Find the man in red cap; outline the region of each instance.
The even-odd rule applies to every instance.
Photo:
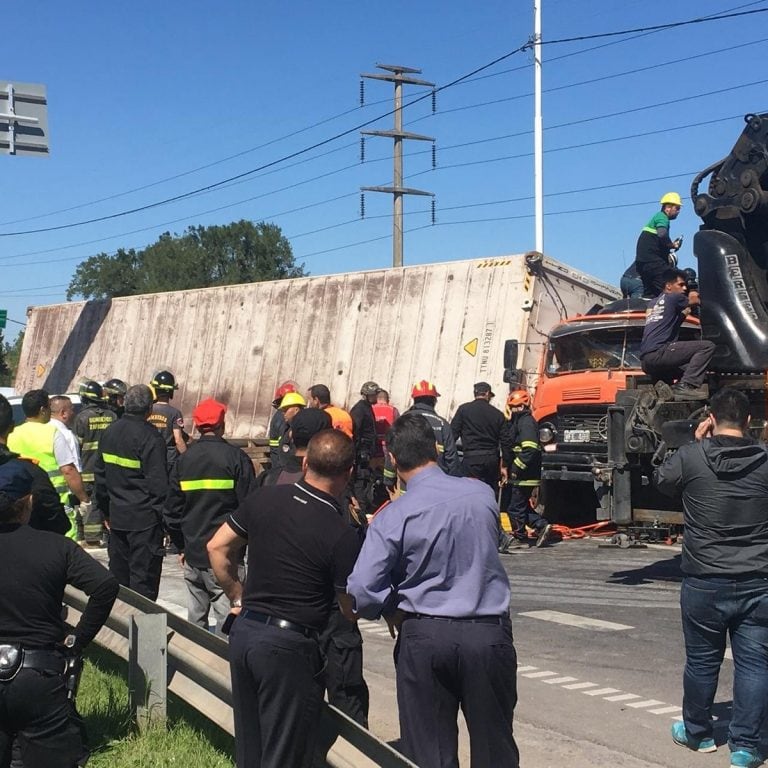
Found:
[[[178,458],[170,475],[170,488],[165,511],[165,519],[172,541],[179,549],[179,560],[184,568],[184,576],[188,591],[188,621],[208,629],[209,613],[212,607],[218,632],[229,611],[229,602],[215,578],[211,569],[206,546],[212,535],[255,487],[255,474],[252,462],[245,452],[224,440],[226,405],[208,397],[197,405],[193,412],[193,421],[200,434],[200,439],[189,446],[187,451]]]

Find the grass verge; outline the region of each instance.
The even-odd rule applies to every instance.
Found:
[[[85,666],[77,701],[79,710],[85,721],[92,754],[87,768],[168,768],[182,766],[186,768],[233,768],[234,739],[183,702],[169,694],[167,727],[156,727],[140,735],[131,721],[128,703],[127,664],[106,651],[92,645],[87,652]]]

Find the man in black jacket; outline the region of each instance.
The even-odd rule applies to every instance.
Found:
[[[658,489],[669,496],[682,496],[685,528],[682,556],[681,612],[686,651],[683,700],[683,721],[672,724],[673,741],[698,752],[715,752],[711,712],[728,633],[734,658],[733,704],[728,736],[732,766],[752,768],[762,763],[757,750],[768,711],[768,513],[768,450],[748,437],[749,401],[742,392],[724,387],[711,398],[711,413],[696,430],[696,441],[670,454],[653,475]]]
[[[372,381],[366,381],[361,388],[361,399],[351,408],[349,412],[353,422],[353,435],[356,456],[353,480],[353,489],[355,497],[363,514],[371,513],[372,495],[372,487],[373,476],[370,466],[370,461],[375,452],[377,439],[376,430],[376,419],[373,410],[373,406],[381,389],[377,383]]]
[[[473,386],[474,400],[459,406],[451,422],[451,426],[455,439],[462,441],[463,467],[465,476],[472,477],[486,482],[496,494],[499,480],[499,443],[501,430],[505,420],[503,414],[489,403],[494,396],[491,386],[486,382],[478,382]]]
[[[201,435],[200,440],[188,446],[187,451],[178,458],[170,473],[170,489],[165,511],[165,521],[172,541],[179,550],[179,560],[184,569],[184,578],[188,592],[188,621],[207,629],[209,621],[209,611],[213,608],[218,633],[229,612],[229,602],[221,587],[216,581],[211,569],[206,547],[209,540],[226,519],[255,487],[255,474],[252,461],[244,451],[224,440],[226,405],[209,398],[200,402],[193,411],[193,421]]]
[[[130,387],[125,398],[125,415],[106,429],[100,441],[95,469],[96,497],[110,531],[108,549],[110,570],[121,584],[152,600],[157,599],[164,552],[163,514],[168,488],[165,442],[159,431],[147,421],[152,409],[152,392],[145,384]]]
[[[12,460],[0,465],[0,560],[3,564],[0,574],[0,760],[5,766],[12,740],[17,737],[24,768],[69,768],[83,764],[86,755],[81,728],[64,680],[67,656],[80,654],[106,621],[119,588],[117,581],[98,563],[69,538],[46,531],[35,530],[28,525],[32,501],[32,478],[24,462]],[[89,595],[89,601],[72,635],[67,636],[61,612],[64,589],[69,583]]]

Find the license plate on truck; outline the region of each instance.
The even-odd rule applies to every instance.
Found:
[[[564,442],[569,443],[586,443],[590,441],[590,430],[564,430]]]

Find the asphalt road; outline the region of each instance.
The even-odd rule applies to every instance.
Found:
[[[673,744],[669,733],[673,720],[680,717],[681,684],[684,655],[679,614],[679,546],[653,546],[646,549],[603,549],[596,539],[556,543],[542,549],[518,550],[502,558],[512,586],[511,612],[518,656],[518,703],[514,725],[521,752],[521,764],[527,768],[607,766],[629,768],[667,766],[728,765],[728,750],[724,743],[731,698],[732,661],[724,661],[716,704],[718,756],[701,756]],[[393,643],[383,623],[361,622],[364,645],[366,675],[371,691],[371,729],[383,739],[396,743],[398,728],[392,656]],[[175,556],[165,558],[160,602],[184,615],[185,591]],[[462,765],[469,766],[466,732],[461,724]]]

